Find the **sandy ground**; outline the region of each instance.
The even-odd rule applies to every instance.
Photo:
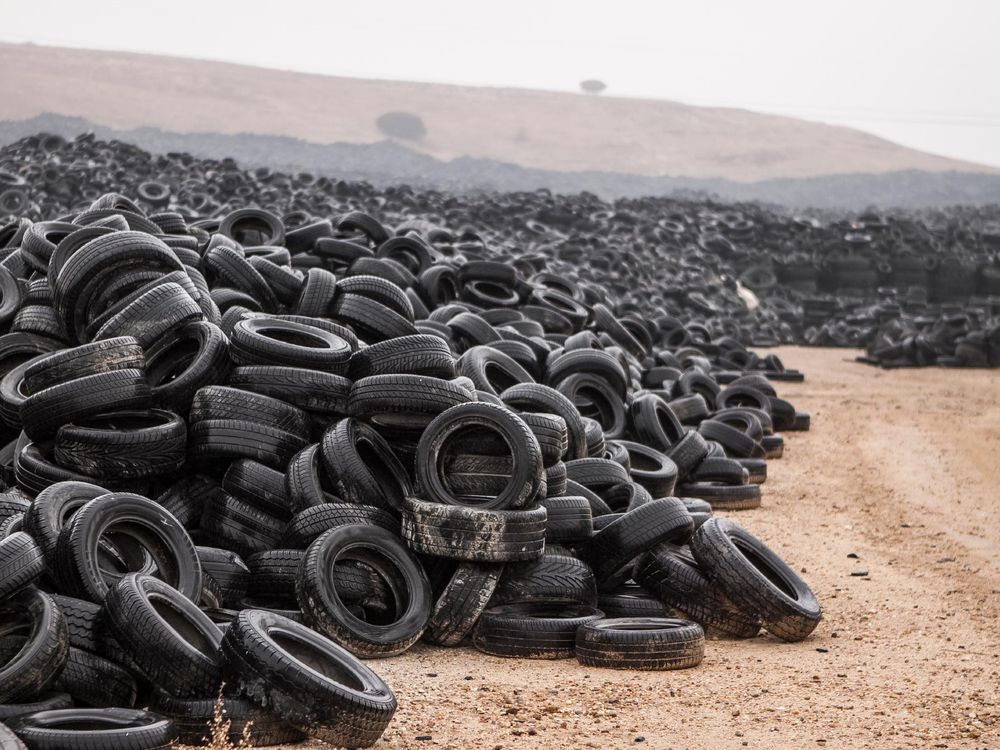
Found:
[[[808,373],[805,384],[779,384],[779,392],[812,414],[812,432],[787,434],[785,457],[770,464],[762,509],[730,514],[785,556],[814,588],[824,609],[824,621],[805,643],[786,644],[764,635],[748,641],[709,641],[702,666],[681,672],[633,673],[586,668],[574,662],[512,661],[486,656],[470,648],[450,650],[419,646],[402,657],[371,663],[396,692],[400,709],[377,748],[785,748],[1000,748],[1000,620],[1000,372],[931,369],[882,371],[851,362],[854,351],[779,349],[783,361]]]
[[[0,43],[0,119],[24,119],[46,112],[84,117],[96,123],[119,128],[154,126],[177,132],[253,133],[290,136],[318,143],[369,143],[385,139],[375,126],[376,117],[390,110],[419,114],[427,126],[427,136],[407,146],[440,159],[468,156],[496,159],[528,167],[566,171],[603,170],[644,175],[682,175],[692,177],[723,177],[739,181],[852,173],[878,173],[908,169],[996,172],[994,168],[923,153],[854,129],[731,108],[695,107],[676,102],[502,88],[458,86],[324,76],[181,58]]]

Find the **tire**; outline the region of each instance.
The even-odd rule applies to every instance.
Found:
[[[189,420],[192,425],[205,420],[238,420],[257,423],[285,431],[304,438],[309,435],[309,416],[302,410],[279,399],[231,387],[214,385],[201,388],[195,393],[190,405],[190,413]]]
[[[768,460],[776,460],[782,458],[784,451],[784,437],[777,433],[763,436],[760,442],[764,450],[764,458]]]
[[[523,412],[518,415],[532,432],[539,444],[542,455],[543,465],[547,468],[561,461],[566,452],[568,444],[568,438],[565,420],[557,415],[534,412]]]
[[[663,498],[634,509],[595,533],[582,549],[582,557],[590,563],[599,583],[614,576],[652,546],[668,541],[680,544],[686,542],[693,532],[693,522],[685,506],[675,498]]]
[[[61,611],[50,596],[33,587],[24,590],[12,597],[0,602],[0,626],[6,633],[28,626],[29,632],[26,642],[11,660],[0,664],[0,704],[30,700],[44,692],[53,682],[66,662],[69,647],[66,623]]]
[[[583,458],[565,462],[568,479],[595,491],[600,491],[624,483],[631,481],[628,470],[616,461],[604,458]]]
[[[6,722],[17,717],[41,711],[73,707],[72,697],[66,693],[50,692],[41,695],[30,702],[0,705],[0,722]],[[8,750],[7,746],[0,743],[0,748]],[[0,739],[3,739],[2,733]]]
[[[513,604],[489,608],[481,616],[474,635],[474,646],[482,652],[496,656],[536,659],[553,659],[572,658],[575,652],[576,632],[582,625],[602,619],[603,613],[591,606],[559,604]]]
[[[490,606],[523,603],[559,603],[596,605],[598,595],[593,571],[587,563],[575,557],[547,553],[535,561],[507,566],[490,602]]]
[[[554,542],[574,543],[585,542],[593,535],[593,518],[591,506],[587,499],[579,496],[557,496],[544,498],[540,503],[546,510],[546,540]]]
[[[98,747],[116,750],[168,750],[178,737],[178,731],[170,720],[151,712],[124,708],[83,709],[74,708],[51,711],[46,711],[21,717],[11,722],[11,728],[31,750],[93,750]]]
[[[789,431],[808,431],[810,428],[811,417],[809,412],[800,411],[796,411],[792,424],[785,429]]]
[[[703,567],[695,560],[688,548],[670,544],[662,544],[655,547],[637,563],[635,574],[637,582],[665,604],[681,612],[689,618],[702,625],[708,632],[715,631],[735,638],[749,638],[757,635],[761,627],[755,617],[745,612],[729,599],[719,586],[711,581]]]
[[[310,268],[307,273],[294,306],[296,314],[306,316],[326,317],[330,314],[333,301],[335,297],[337,281],[335,275],[324,269],[318,268]]]
[[[246,555],[272,548],[276,545],[286,526],[285,522],[251,504],[238,499],[219,489],[206,504],[201,521],[201,529],[207,534],[220,546],[237,552],[242,555]]]
[[[682,425],[696,425],[710,416],[710,411],[706,400],[701,394],[694,393],[679,397],[669,401],[668,405]]]
[[[137,701],[138,689],[135,677],[123,664],[100,655],[81,649],[70,647],[65,664],[55,684],[61,690],[71,695],[75,702],[96,708],[121,707],[133,707]]]
[[[351,417],[370,420],[381,426],[423,429],[438,415],[454,406],[472,402],[474,397],[469,391],[452,381],[420,375],[373,375],[359,380],[352,385],[348,402],[348,413]]]
[[[170,331],[153,343],[146,353],[145,366],[153,402],[159,406],[187,416],[193,395],[202,387],[223,382],[230,371],[229,342],[219,326],[207,321],[195,321]]]
[[[403,499],[413,494],[409,476],[385,439],[370,426],[352,419],[345,419],[337,423],[324,433],[321,443],[322,461],[328,475],[333,478],[338,488],[340,497],[349,502],[399,510],[403,506]]]
[[[310,412],[334,416],[346,416],[351,381],[341,376],[309,369],[265,365],[237,367],[231,374],[228,382],[231,387],[273,397]]]
[[[586,426],[577,408],[571,400],[557,390],[548,386],[532,383],[525,383],[508,388],[500,394],[501,400],[509,407],[516,410],[545,413],[551,413],[563,418],[566,422],[568,442],[565,458],[567,461],[588,456],[587,447]]]
[[[213,581],[222,598],[221,603],[224,608],[238,605],[246,597],[250,580],[250,571],[243,559],[237,553],[227,550],[202,546],[198,546],[195,550],[202,568],[203,576]]]
[[[205,505],[219,490],[219,484],[214,480],[202,474],[189,474],[176,481],[155,498],[155,502],[176,518],[179,523],[186,529],[190,530],[198,527]]]
[[[674,494],[674,489],[678,475],[678,467],[667,455],[655,449],[646,446],[642,444],[629,441],[617,441],[628,453],[630,480],[644,487],[654,497],[666,497]]]
[[[451,379],[457,375],[454,356],[445,341],[436,336],[425,334],[418,334],[389,340],[363,348],[353,354],[349,366],[348,377],[355,381],[371,376],[400,374],[419,375],[436,378]]]
[[[170,331],[189,323],[204,318],[201,309],[189,293],[177,283],[165,283],[155,287],[138,297],[103,324],[93,337],[97,340],[126,336],[134,337],[145,350]]]
[[[387,278],[355,272],[357,266],[353,266],[351,274],[339,280],[337,286],[338,295],[359,296],[379,303],[411,322],[413,321],[413,311],[408,299],[402,289],[406,287],[406,283],[394,283]],[[388,266],[376,260],[376,267],[383,269]]]
[[[787,641],[802,641],[814,630],[821,618],[821,610],[814,594],[798,574],[757,538],[728,519],[714,518],[704,523],[692,539],[692,552],[713,581],[717,583],[734,603],[761,623],[772,635]]]
[[[504,569],[502,565],[491,565],[468,562],[458,564],[442,590],[436,598],[423,636],[428,642],[442,646],[458,646],[474,628],[480,616],[487,606]]]
[[[41,578],[47,568],[42,551],[29,534],[22,532],[17,532],[0,539],[0,601],[15,595]]]
[[[427,625],[431,609],[431,592],[427,578],[420,563],[391,532],[369,525],[340,526],[326,532],[310,545],[302,562],[301,574],[296,584],[296,596],[308,623],[319,632],[332,638],[358,656],[369,657],[393,656],[405,651],[419,639]],[[396,605],[395,619],[383,624],[365,623],[348,611],[333,585],[332,571],[338,560],[353,560],[373,568],[390,585]]]
[[[192,601],[162,581],[152,577],[129,574],[121,579],[110,591],[104,605],[108,625],[115,638],[147,679],[175,696],[185,698],[203,698],[215,695],[220,689],[222,673],[219,651],[222,637],[221,631]]]
[[[151,404],[151,393],[143,371],[136,369],[123,369],[86,376],[58,384],[42,390],[26,399],[21,408],[21,418],[26,433],[33,440],[43,440],[53,436],[61,425],[113,410],[147,409]]]
[[[731,511],[755,509],[761,507],[761,490],[758,484],[747,483],[735,485],[729,485],[710,482],[681,483],[677,489],[678,494],[688,497],[699,498],[709,502],[713,510],[727,510]]]
[[[370,669],[344,649],[320,634],[281,616],[258,610],[248,610],[240,613],[230,626],[223,640],[222,651],[226,674],[236,690],[262,707],[273,712],[292,725],[325,742],[350,748],[369,747],[380,738],[396,710],[396,699],[387,685]]]
[[[246,597],[252,600],[280,603],[290,608],[297,608],[298,604],[295,598],[295,585],[305,553],[303,549],[271,549],[252,554],[246,558],[246,564],[250,571],[250,582]]]
[[[136,338],[124,336],[90,343],[67,349],[62,349],[37,360],[25,370],[22,388],[24,395],[29,396],[54,385],[85,376],[125,369],[143,369],[145,365],[143,350]]]
[[[546,498],[551,498],[568,495],[567,482],[568,484],[568,474],[564,461],[557,461],[545,469]]]
[[[674,463],[677,468],[677,480],[683,480],[697,470],[708,454],[708,444],[698,431],[692,431],[687,433],[665,453]]]
[[[525,423],[507,408],[486,403],[475,402],[456,406],[442,413],[431,422],[422,435],[417,450],[416,473],[418,485],[429,500],[443,504],[472,507],[489,510],[518,509],[533,502],[543,493],[544,471],[541,450],[537,440]],[[440,469],[447,456],[448,445],[471,430],[486,434],[492,439],[498,435],[512,459],[511,474],[503,489],[494,495],[473,496],[453,491]]]
[[[749,479],[748,475],[740,461],[722,456],[708,456],[703,460],[681,485],[706,483],[717,483],[729,485],[737,485],[746,484]],[[758,462],[761,459],[746,459]]]
[[[667,452],[685,436],[685,431],[680,421],[668,403],[658,396],[651,394],[645,394],[634,399],[629,408],[629,414],[633,428],[638,439],[642,443],[660,451]]]
[[[400,533],[400,523],[394,515],[385,509],[369,506],[341,503],[325,503],[308,507],[296,514],[289,523],[280,541],[283,546],[304,550],[323,533],[333,528],[348,525],[371,525],[383,528],[397,535]]]
[[[586,374],[606,383],[621,402],[625,399],[628,383],[627,375],[620,361],[606,351],[590,349],[579,349],[565,352],[548,363],[546,375],[546,382],[562,391],[558,386],[572,375]]]
[[[248,459],[240,459],[230,464],[223,478],[222,485],[223,491],[247,503],[277,519],[287,522],[293,516],[293,509],[286,490],[285,481],[285,474],[262,464]]]
[[[266,280],[247,259],[242,251],[217,243],[205,253],[203,266],[214,281],[213,292],[219,288],[230,288],[255,300],[263,311],[274,312],[279,308],[278,299]]]
[[[277,469],[283,469],[294,454],[306,446],[306,440],[299,435],[266,425],[243,420],[227,419],[210,419],[193,423],[189,430],[188,454],[192,461],[207,465],[218,460],[232,460],[247,458]]]
[[[116,536],[129,539],[150,555],[160,577],[192,601],[198,601],[202,588],[200,563],[190,537],[173,516],[149,499],[129,493],[108,493],[89,502],[77,511],[68,525],[61,530],[56,549],[56,573],[65,594],[102,604],[110,588],[98,564],[100,539],[113,528]]]
[[[90,602],[57,594],[50,595],[60,609],[66,622],[69,644],[72,647],[88,651],[95,654],[100,652],[98,633],[102,625],[102,606]]]
[[[748,473],[747,481],[757,484],[764,484],[768,476],[767,459],[748,458],[746,459],[738,459],[738,463]]]
[[[373,344],[400,337],[414,335],[419,333],[411,321],[380,302],[358,294],[340,292],[334,302],[332,317],[347,324],[365,341]]]
[[[187,428],[183,419],[172,412],[156,409],[145,411],[117,411],[75,420],[60,427],[56,433],[54,455],[59,464],[73,471],[98,478],[109,476],[125,479],[143,479],[177,472],[186,460]]]
[[[690,668],[700,664],[704,656],[705,635],[700,625],[684,620],[661,618],[611,618],[585,624],[578,629],[576,636],[576,655],[579,662],[587,666],[618,669],[645,670],[670,670]]]
[[[298,513],[308,508],[325,504],[337,504],[343,502],[329,486],[325,472],[320,463],[321,454],[319,443],[313,443],[300,451],[289,461],[284,478],[284,491],[290,508]]]
[[[60,533],[74,513],[91,500],[109,492],[106,488],[84,482],[60,482],[51,485],[38,494],[25,513],[23,524],[24,530],[33,537],[41,548],[44,556],[50,568],[55,566],[57,544]]]
[[[457,363],[457,374],[470,378],[478,389],[497,396],[505,389],[522,384],[534,383],[534,378],[512,358],[489,345],[471,347],[463,353]]]
[[[641,586],[634,583],[625,583],[612,590],[599,594],[598,607],[609,618],[632,617],[672,617],[678,614],[676,610],[666,605]]]
[[[349,342],[323,329],[290,321],[264,317],[243,319],[235,325],[231,338],[231,356],[236,365],[271,365],[299,367],[319,370],[339,375],[345,375],[353,351]]]
[[[402,537],[409,547],[418,553],[452,559],[486,563],[521,561],[536,559],[543,554],[546,512],[541,506],[516,510],[489,510],[431,503],[408,497],[404,506],[402,524]]]

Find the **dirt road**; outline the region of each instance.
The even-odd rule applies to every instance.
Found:
[[[417,647],[403,657],[371,663],[396,691],[400,708],[378,748],[713,748],[1000,748],[1000,396],[1000,372],[931,369],[884,372],[850,362],[853,351],[781,349],[783,361],[808,373],[805,384],[780,384],[779,392],[812,414],[812,432],[787,434],[785,459],[771,463],[762,509],[730,514],[784,555],[814,588],[824,609],[824,619],[811,639],[790,645],[762,636],[749,641],[710,641],[703,665],[690,671],[647,674],[588,669],[573,662],[510,661],[483,655],[468,647],[456,650]]]

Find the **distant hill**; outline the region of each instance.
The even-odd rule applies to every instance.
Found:
[[[418,115],[426,127],[426,136],[406,143],[411,152],[441,160],[465,157],[551,172],[608,173],[744,182],[837,175],[884,174],[911,170],[1000,174],[998,169],[923,153],[853,129],[736,109],[689,106],[675,102],[504,88],[472,87],[334,77],[169,57],[0,43],[0,120],[22,120],[48,112],[84,118],[96,124],[121,129],[154,127],[175,133],[254,134],[295,138],[315,144],[373,144],[386,138],[375,125],[378,116],[394,110]]]
[[[291,171],[312,171],[344,179],[369,181],[379,185],[406,183],[455,191],[496,190],[518,191],[545,188],[564,193],[590,191],[606,198],[682,194],[711,194],[728,201],[751,200],[794,208],[857,209],[873,206],[915,209],[941,205],[1000,203],[1000,175],[962,172],[899,171],[882,174],[856,174],[803,178],[784,178],[753,182],[675,177],[653,177],[612,172],[563,172],[527,168],[494,160],[464,157],[445,162],[389,141],[366,144],[316,144],[293,138],[248,134],[226,135],[210,133],[180,134],[149,127],[119,131],[78,118],[47,114],[27,120],[0,123],[0,146],[43,131],[71,137],[90,130],[103,139],[117,139],[136,144],[152,152],[186,151],[201,156],[215,158],[233,157],[245,168],[264,166]]]

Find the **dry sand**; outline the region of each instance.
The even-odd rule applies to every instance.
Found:
[[[528,167],[567,171],[602,170],[656,176],[721,177],[739,181],[852,173],[877,173],[910,169],[996,173],[998,169],[920,152],[858,130],[732,108],[695,107],[676,102],[502,88],[474,87],[323,76],[207,61],[138,54],[0,43],[0,119],[24,119],[46,112],[83,117],[102,125],[120,128],[154,126],[177,132],[250,133],[293,136],[317,143],[368,143],[384,140],[374,121],[383,112],[403,110],[417,114],[426,122],[428,136],[410,147],[440,159],[468,156],[491,158]]]
[[[709,641],[702,666],[681,672],[635,673],[585,668],[575,662],[512,661],[486,656],[470,648],[451,650],[419,646],[400,658],[370,662],[396,692],[400,709],[377,748],[715,748],[1000,748],[1000,621],[1000,372],[933,369],[882,371],[851,362],[852,350],[778,349],[786,364],[807,372],[805,384],[779,384],[779,392],[812,414],[812,432],[787,434],[785,458],[770,463],[762,509],[730,514],[787,558],[814,588],[824,609],[824,621],[805,643],[786,644],[764,635],[748,641]],[[868,577],[850,576],[865,569]]]

